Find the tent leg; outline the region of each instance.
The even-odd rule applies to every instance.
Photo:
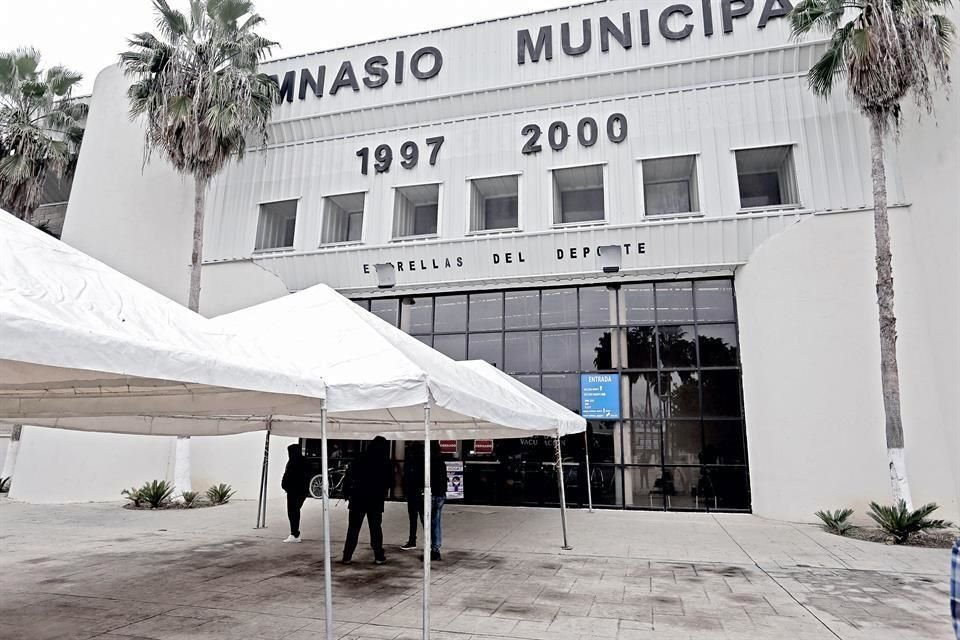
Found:
[[[323,480],[322,485],[322,504],[323,516],[322,521],[323,533],[324,567],[324,591],[325,635],[326,640],[334,640],[334,633],[332,599],[331,554],[329,496],[328,448],[327,429],[327,412],[325,402],[321,408],[321,471]]]
[[[586,476],[586,482],[588,502],[588,512],[593,513],[592,492],[592,476],[590,467],[588,430],[584,430],[585,448]]]
[[[561,517],[563,540],[563,544],[562,548],[565,550],[573,550],[568,542],[565,488],[563,475],[562,456],[559,431],[555,439],[556,461],[556,466],[559,488]]]
[[[268,423],[265,437],[264,454],[262,465],[261,478],[259,496],[256,529],[266,528],[265,520],[266,518],[266,498],[268,479],[269,451],[270,441],[270,423]]]
[[[423,550],[423,579],[422,612],[422,640],[430,640],[430,591],[431,569],[432,528],[431,464],[430,437],[430,406],[427,402],[424,406],[424,510],[423,525],[424,529],[423,536],[424,541]]]

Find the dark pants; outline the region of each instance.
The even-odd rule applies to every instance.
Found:
[[[417,539],[418,521],[423,522],[423,495],[411,496],[407,500],[407,505],[409,524],[409,532],[408,541],[415,544]]]
[[[287,513],[290,524],[290,533],[295,537],[300,537],[300,529],[301,509],[306,499],[306,496],[291,495],[287,493]]]
[[[370,536],[370,543],[376,559],[384,558],[382,524],[383,512],[369,512],[361,510],[351,509],[349,513],[348,529],[343,552],[343,559],[351,559],[358,543],[359,533],[365,517],[367,519]]]

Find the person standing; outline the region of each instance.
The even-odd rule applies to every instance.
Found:
[[[421,442],[414,441],[408,444],[404,464],[404,492],[407,504],[409,524],[409,532],[407,541],[400,548],[404,550],[417,549],[417,542],[418,520],[423,523],[423,493],[424,481],[423,458],[423,446]]]
[[[430,442],[430,471],[431,493],[431,561],[441,561],[442,529],[442,510],[445,503],[448,479],[445,461],[442,456],[438,440]]]
[[[302,449],[300,444],[290,444],[288,448],[288,462],[285,468],[281,483],[282,489],[287,493],[287,513],[290,525],[290,535],[282,542],[287,543],[301,543],[300,525],[301,515],[301,509],[308,495],[309,489],[310,469],[309,465],[302,455]]]
[[[386,560],[383,545],[382,520],[386,495],[392,483],[392,471],[389,459],[389,443],[381,436],[377,436],[369,445],[349,466],[344,483],[344,493],[348,500],[349,515],[348,529],[341,562],[349,565],[357,545],[361,526],[366,517],[370,534],[370,543],[373,550],[376,564],[384,564]]]

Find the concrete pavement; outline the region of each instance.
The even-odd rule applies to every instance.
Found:
[[[558,510],[449,506],[444,511],[444,562],[434,564],[431,616],[436,640],[519,638],[534,640],[795,638],[800,639],[951,639],[948,588],[949,550],[892,547],[831,536],[810,525],[769,521],[749,515],[570,511],[571,551],[562,551]],[[280,544],[286,532],[283,502],[270,500],[268,530],[252,530],[257,505],[247,501],[192,511],[132,512],[115,504],[29,505],[2,499],[0,509],[0,640],[138,640],[300,640],[323,637],[323,590],[319,503],[309,500],[304,511],[304,544]],[[417,552],[396,549],[406,536],[406,506],[389,503],[384,525],[389,565],[374,566],[364,533],[352,567],[334,565],[334,613],[338,638],[419,638],[421,577]],[[345,535],[346,511],[340,504],[334,509],[333,532],[335,555]]]

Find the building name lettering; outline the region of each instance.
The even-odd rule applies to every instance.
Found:
[[[270,76],[280,87],[278,99],[280,103],[293,102],[294,97],[302,101],[308,97],[323,98],[325,91],[332,96],[344,89],[349,89],[353,92],[360,92],[361,84],[368,89],[376,89],[385,86],[391,79],[391,60],[381,55],[375,55],[364,61],[360,70],[363,75],[358,80],[358,72],[352,61],[348,60],[342,62],[336,72],[328,78],[326,65],[319,65],[315,72],[308,68],[286,71],[282,78],[277,75]],[[427,80],[439,74],[443,64],[443,55],[437,47],[427,46],[418,49],[407,59],[406,51],[398,51],[393,55],[392,77],[395,84],[404,84],[406,69],[416,80]]]
[[[601,52],[609,52],[612,41],[626,51],[635,45],[635,33],[642,47],[651,45],[651,16],[646,8],[634,13],[625,12],[618,18],[600,17],[595,26],[592,18],[584,18],[579,24],[566,22],[560,24],[560,49],[565,56],[578,56],[586,54],[594,45],[595,29]],[[704,36],[711,37],[715,33],[714,3],[710,0],[701,0],[698,20],[693,17],[695,9],[687,4],[681,3],[669,5],[655,18],[660,35],[667,40],[682,40],[691,36],[698,22]],[[517,30],[517,64],[521,65],[553,59],[555,48],[555,32],[552,24],[539,27],[534,37],[530,29]],[[755,0],[719,0],[720,27],[725,35],[733,32],[735,21],[749,16],[755,8]],[[755,28],[763,29],[771,19],[785,17],[793,7],[790,0],[756,0],[763,5]]]

